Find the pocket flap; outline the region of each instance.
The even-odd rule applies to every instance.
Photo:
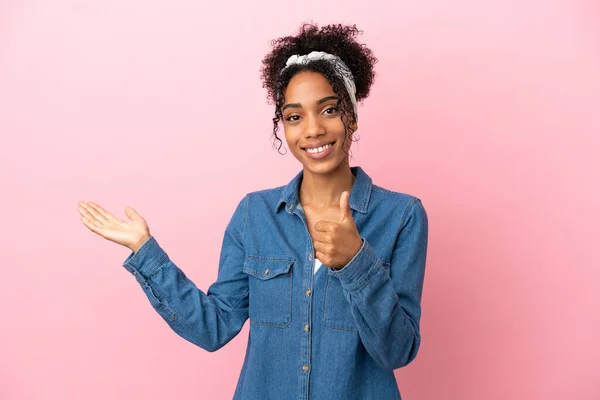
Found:
[[[295,260],[293,259],[271,259],[251,257],[246,257],[243,266],[243,272],[251,275],[259,279],[264,280],[270,279],[282,274],[285,274],[289,273],[291,267]]]

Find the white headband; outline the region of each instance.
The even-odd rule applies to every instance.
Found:
[[[296,64],[307,64],[311,61],[318,60],[325,60],[329,61],[338,75],[342,77],[343,80],[353,106],[355,115],[357,115],[356,100],[356,88],[353,76],[351,71],[343,61],[337,56],[325,52],[313,51],[307,55],[293,55],[287,60],[286,65],[282,70],[282,72],[290,66]]]

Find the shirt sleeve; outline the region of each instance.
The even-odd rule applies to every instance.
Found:
[[[346,299],[350,302],[352,314],[359,328],[359,335],[367,351],[381,367],[392,370],[407,365],[416,357],[420,344],[420,331],[421,301],[424,277],[428,236],[428,218],[422,203],[418,198],[414,198],[409,204],[401,222],[403,225],[396,239],[390,265],[382,263],[368,242],[364,237],[362,247],[352,260],[340,270],[331,269],[329,273],[340,279]]]
[[[153,236],[148,239],[136,252],[129,255],[122,265],[133,274],[156,311],[178,335],[208,351],[215,351],[225,345],[238,334],[248,317],[248,284],[247,275],[242,272],[245,255],[243,238],[248,205],[247,194],[238,204],[226,228],[222,243],[217,280],[208,289],[206,293],[201,290],[172,262]]]

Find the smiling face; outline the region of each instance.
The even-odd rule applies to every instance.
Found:
[[[292,78],[284,92],[285,102],[282,107],[283,125],[288,146],[294,156],[302,163],[304,168],[314,173],[325,174],[335,171],[342,165],[348,165],[348,154],[352,141],[346,135],[345,128],[338,105],[338,97],[329,82],[322,74],[311,71],[301,71]],[[356,131],[357,125],[352,124],[352,131]]]

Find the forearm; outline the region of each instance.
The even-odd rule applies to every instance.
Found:
[[[131,254],[122,265],[135,276],[153,307],[177,334],[208,351],[216,351],[238,334],[247,318],[247,309],[244,305],[244,282],[229,282],[236,287],[227,286],[231,293],[238,293],[237,297],[224,294],[218,296],[211,293],[211,289],[206,293],[201,290],[171,261],[166,253],[159,245],[154,237],[149,237],[139,248],[136,252]]]
[[[414,359],[418,351],[420,343],[420,337],[418,321],[405,310],[390,277],[389,268],[381,262],[366,239],[359,253],[342,269],[330,272],[341,280],[345,296],[349,303],[355,320],[359,328],[359,334],[364,345],[368,352],[381,367],[393,370],[406,365]],[[417,311],[413,309],[413,314]]]

